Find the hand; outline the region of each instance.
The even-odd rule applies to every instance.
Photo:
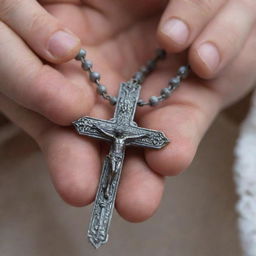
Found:
[[[94,200],[100,174],[103,151],[98,142],[89,138],[77,136],[73,128],[67,127],[75,120],[84,115],[101,118],[111,118],[113,114],[113,107],[96,95],[94,86],[89,82],[77,62],[73,61],[67,64],[53,65],[40,63],[42,72],[37,71],[38,60],[32,51],[37,52],[30,44],[26,45],[13,32],[2,30],[0,57],[8,62],[0,64],[1,91],[0,107],[1,111],[34,138],[39,145],[47,161],[54,185],[64,200],[73,205],[80,206],[88,204]],[[159,206],[164,186],[164,176],[175,175],[185,170],[192,161],[202,137],[215,117],[223,107],[240,98],[253,87],[256,76],[254,69],[256,62],[255,53],[255,30],[233,63],[229,65],[221,75],[210,81],[202,80],[193,76],[184,82],[180,88],[165,102],[154,108],[146,107],[138,110],[137,120],[140,126],[163,131],[172,142],[161,151],[151,150],[129,149],[127,155],[116,204],[117,211],[129,221],[142,221],[151,216]],[[116,94],[120,82],[126,80],[149,58],[153,56],[156,43],[155,32],[162,12],[166,6],[166,1],[152,0],[144,0],[136,1],[136,6],[127,0],[105,1],[97,0],[87,1],[82,5],[79,0],[61,1],[48,0],[39,2],[58,20],[81,38],[83,46],[88,52],[88,58],[94,62],[94,70],[102,74],[102,83],[106,84],[110,94]],[[172,55],[144,84],[142,90],[142,98],[146,99],[151,96],[158,94],[161,89],[167,85],[168,80],[178,67],[186,62],[185,57]]]
[[[189,61],[192,67],[193,71],[203,78],[211,78],[215,77],[223,71],[232,63],[236,60],[251,38],[255,34],[256,10],[256,2],[252,0],[239,1],[235,0],[196,0],[170,0],[168,5],[161,20],[158,31],[159,37],[166,49],[172,52],[179,52],[189,47]]]

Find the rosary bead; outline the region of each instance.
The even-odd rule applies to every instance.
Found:
[[[86,56],[86,51],[84,49],[80,49],[80,50],[76,57],[74,58],[79,61]]]
[[[84,60],[84,62],[82,62],[82,66],[83,70],[87,71],[91,68],[92,68],[93,65],[91,61],[89,60]]]
[[[107,92],[107,90],[105,86],[101,84],[100,83],[97,87],[97,90],[98,94],[102,95]]]
[[[148,67],[144,66],[142,67],[141,67],[140,71],[142,72],[140,73],[148,74],[149,72],[149,71]]]
[[[109,102],[113,105],[115,105],[117,102],[117,98],[114,96],[110,96],[109,98]]]
[[[176,88],[180,85],[181,81],[180,77],[178,76],[173,78],[169,81],[169,85],[173,88]]]
[[[97,82],[95,81],[100,80],[100,74],[97,72],[90,72],[90,80],[93,82]]]
[[[168,98],[170,96],[171,92],[172,91],[168,88],[164,88],[161,90],[161,94],[164,98]]]
[[[158,49],[157,48],[156,53],[159,59],[165,59],[167,54],[165,50],[163,49]]]
[[[181,77],[181,79],[183,79],[187,78],[187,77],[189,74],[189,66],[181,66],[178,70],[177,75]]]
[[[145,102],[141,99],[139,99],[137,103],[137,105],[141,107],[145,105]]]
[[[149,106],[147,105],[154,106],[158,104],[158,103],[168,98],[171,94],[180,84],[183,79],[187,78],[191,69],[189,65],[184,65],[179,68],[176,76],[169,80],[167,88],[163,88],[160,92],[160,96],[154,96],[150,97],[148,101],[144,101],[141,99],[138,100],[137,105],[140,106]],[[110,104],[115,105],[118,99],[108,94],[106,86],[100,83],[101,75],[97,72],[92,71],[93,64],[91,60],[86,59],[87,51],[81,48],[75,59],[81,62],[81,66],[83,70],[87,71],[89,76],[90,81],[94,82],[97,87],[97,93],[103,97],[104,99],[108,100]],[[132,78],[134,83],[142,84],[146,77],[156,68],[156,64],[161,60],[166,58],[167,52],[163,49],[157,49],[155,57],[150,60],[143,66],[142,66],[138,72],[136,72]]]
[[[144,76],[142,72],[136,72],[134,76],[133,75],[133,79],[137,80],[139,82],[137,83],[142,83],[144,80]]]
[[[151,96],[149,100],[150,105],[153,106],[157,105],[159,102],[159,98],[156,96]]]

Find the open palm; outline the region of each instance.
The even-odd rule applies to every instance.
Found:
[[[117,197],[116,208],[123,217],[131,221],[141,221],[151,216],[157,208],[162,196],[164,184],[164,176],[175,175],[186,169],[192,161],[202,137],[216,115],[223,107],[238,99],[251,88],[255,78],[247,74],[252,74],[253,59],[250,55],[253,44],[253,38],[241,53],[237,59],[224,73],[214,80],[208,81],[191,76],[169,99],[154,108],[148,107],[138,109],[136,119],[140,126],[163,131],[172,142],[160,151],[135,149],[129,149],[124,165],[124,169]],[[30,100],[18,100],[10,93],[2,93],[0,108],[6,115],[30,134],[39,144],[47,160],[54,185],[64,200],[73,205],[82,206],[90,203],[94,200],[99,178],[103,156],[106,154],[106,145],[86,137],[79,137],[69,125],[75,120],[85,115],[105,119],[111,118],[113,113],[113,107],[97,95],[93,84],[89,82],[86,75],[75,60],[65,64],[43,65],[39,76],[21,92],[15,93],[21,97],[29,94]],[[145,0],[131,2],[127,0],[104,1],[96,0],[82,2],[77,0],[63,1],[45,0],[40,2],[50,13],[56,17],[72,31],[81,38],[83,46],[87,51],[87,58],[93,61],[93,69],[102,75],[101,82],[106,85],[110,94],[116,95],[120,82],[128,80],[144,62],[154,55],[154,49],[158,46],[156,35],[157,25],[167,1]],[[172,77],[179,66],[186,63],[186,56],[182,55],[170,55],[166,61],[160,64],[158,69],[143,83],[141,98],[146,99],[153,95],[158,95],[161,89],[167,86],[168,80]],[[239,86],[243,80],[244,87]]]

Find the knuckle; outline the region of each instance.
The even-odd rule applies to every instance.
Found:
[[[233,26],[231,22],[227,22],[225,25],[224,23],[221,29],[220,27],[220,34],[225,34],[225,37],[224,37],[217,39],[212,40],[213,44],[221,51],[221,54],[225,55],[230,54],[231,51],[236,50],[238,49],[240,45],[241,31],[235,27]],[[232,47],[229,46],[232,45]]]
[[[226,52],[227,55],[226,49],[226,45],[227,46],[233,45],[233,49],[237,49],[239,46],[240,42],[239,40],[241,36],[240,32],[236,30],[232,30],[234,31],[230,31],[230,33],[226,33],[225,38],[226,43],[225,43],[224,47],[225,46],[225,52],[223,52],[224,55],[225,53]],[[221,46],[218,47],[221,48]]]
[[[193,8],[199,9],[201,14],[205,15],[209,15],[216,7],[216,0],[183,0],[185,1],[185,5],[190,6]]]
[[[61,125],[68,125],[73,120],[77,117],[76,114],[77,106],[74,106],[73,102],[74,98],[76,99],[81,96],[82,97],[79,91],[75,91],[75,95],[70,96],[71,89],[67,88],[69,84],[64,85],[66,82],[65,78],[64,78],[49,66],[46,65],[32,74],[29,84],[26,88],[26,95],[29,95],[29,103],[28,108],[33,109],[54,123]],[[67,111],[63,111],[64,108]]]
[[[9,16],[12,12],[16,10],[22,2],[22,0],[1,0],[0,7],[0,18],[4,18]]]
[[[31,19],[31,21],[28,28],[28,32],[33,33],[37,33],[40,29],[40,28],[44,27],[48,27],[49,25],[49,18],[48,14],[43,12],[44,13],[33,13]]]
[[[0,34],[3,35],[6,30],[6,25],[4,23],[0,21]],[[1,42],[3,41],[1,40],[0,44],[3,44]],[[3,39],[2,37],[1,39]]]
[[[256,11],[256,1],[254,0],[241,0],[243,1],[239,0],[240,1],[250,10],[252,10]]]
[[[36,72],[36,74],[35,75],[33,71],[33,78],[31,74],[31,81],[30,86],[26,89],[31,92],[29,93],[31,97],[31,107],[36,109],[37,111],[46,113],[46,116],[51,110],[52,103],[51,105],[51,103],[56,101],[56,96],[54,92],[54,88],[49,84],[49,77],[52,77],[51,70],[44,66],[44,67]]]

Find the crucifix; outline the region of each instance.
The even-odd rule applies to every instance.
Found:
[[[160,149],[166,145],[169,141],[163,132],[153,130],[139,127],[134,121],[133,122],[141,87],[137,80],[131,80],[121,84],[115,110],[114,117],[109,120],[103,120],[90,117],[83,117],[73,123],[77,131],[80,135],[84,135],[107,141],[112,143],[110,149],[109,153],[106,157],[103,164],[101,176],[92,212],[88,233],[89,240],[95,248],[99,248],[103,244],[107,242],[108,238],[108,233],[115,203],[117,191],[122,169],[126,146],[137,146],[156,149]]]

